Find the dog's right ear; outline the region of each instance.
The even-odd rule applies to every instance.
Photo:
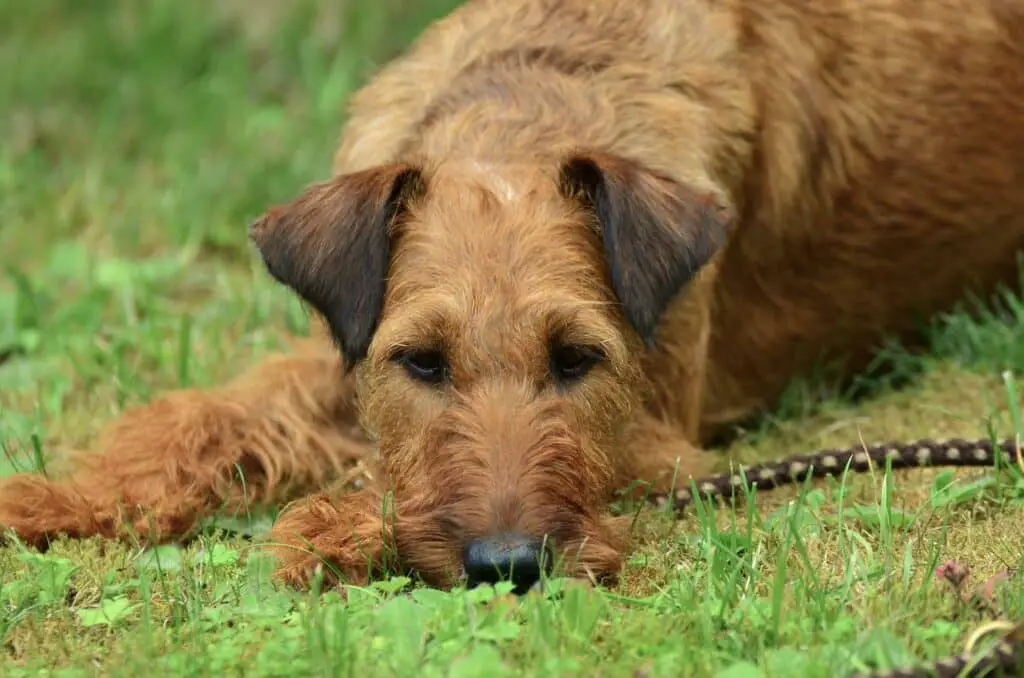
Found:
[[[422,174],[418,168],[405,164],[393,164],[344,175],[311,185],[294,200],[272,208],[250,225],[250,234],[271,276],[291,289],[325,319],[341,351],[347,370],[365,356],[382,311],[394,227],[410,201],[423,190]]]

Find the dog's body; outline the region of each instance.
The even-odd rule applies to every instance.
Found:
[[[61,485],[22,475],[0,486],[0,521],[36,543],[57,532],[112,535],[124,523],[145,534],[155,524],[138,512],[118,513],[118,500],[150,510],[162,539],[178,535],[221,501],[242,499],[229,477],[238,463],[249,473],[247,501],[282,501],[315,490],[373,447],[354,427],[355,402],[382,459],[375,487],[341,497],[322,494],[284,514],[274,532],[289,545],[309,542],[343,574],[362,579],[373,572],[386,540],[395,540],[401,561],[434,583],[446,584],[495,538],[514,533],[520,548],[537,555],[531,540],[550,538],[576,559],[569,569],[614,575],[625,547],[620,524],[602,513],[614,490],[640,478],[661,486],[709,470],[714,458],[698,450],[718,428],[772,404],[789,380],[824,358],[843,358],[848,372],[863,366],[884,333],[903,336],[971,291],[984,292],[1017,279],[1017,251],[1024,246],[1024,3],[1008,0],[915,2],[911,0],[477,0],[432,26],[405,56],[388,65],[354,99],[331,179],[267,213],[252,229],[270,273],[310,303],[324,320],[321,342],[262,367],[222,392],[174,394],[121,420],[100,454],[83,458],[71,480]],[[280,575],[301,584],[320,558],[285,549]],[[381,516],[380,495],[388,487],[397,493],[398,518]],[[341,349],[348,377],[325,334]]]
[[[926,9],[908,0],[845,3],[790,0],[786,2],[476,2],[435,26],[407,56],[388,66],[356,97],[334,168],[339,175],[422,154],[434,159],[456,156],[494,162],[593,147],[643,161],[647,167],[688,183],[723,188],[738,215],[729,240],[701,275],[708,280],[676,298],[663,315],[659,350],[649,355],[647,372],[657,386],[656,408],[681,426],[727,422],[769,403],[790,379],[827,351],[848,356],[857,370],[881,332],[898,333],[962,297],[969,282],[984,288],[1017,276],[1016,260],[1008,254],[1024,241],[1021,93],[1024,79],[1016,67],[1024,56],[1020,3],[975,3],[945,0]],[[709,355],[698,347],[709,333]],[[686,382],[697,392],[679,396]]]

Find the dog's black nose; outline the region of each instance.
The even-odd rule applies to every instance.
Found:
[[[465,547],[463,555],[463,563],[470,588],[483,584],[494,584],[500,581],[510,581],[514,584],[513,592],[518,595],[525,594],[540,578],[543,570],[550,566],[551,559],[548,551],[541,540],[516,534],[508,534],[495,537],[487,537],[471,541]]]

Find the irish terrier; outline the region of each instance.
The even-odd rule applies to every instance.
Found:
[[[281,579],[301,587],[322,563],[329,577],[358,581],[397,566],[439,587],[511,575],[521,589],[536,581],[545,560],[560,560],[569,574],[600,578],[618,573],[626,543],[625,524],[607,511],[615,492],[639,480],[662,489],[711,470],[716,457],[700,451],[717,429],[772,404],[789,380],[825,358],[841,358],[848,373],[863,367],[883,335],[909,336],[918,321],[949,307],[968,290],[984,293],[1017,279],[1016,251],[1024,245],[1024,4],[1007,0],[630,0],[475,0],[440,21],[355,95],[331,177],[255,221],[250,232],[271,275],[306,301],[320,320],[317,337],[220,390],[177,392],[123,416],[62,481],[18,475],[0,485],[0,522],[35,545],[58,533],[172,539],[191,531],[199,518],[221,507],[295,500],[273,528]],[[358,459],[373,464],[366,488],[346,493],[324,490]]]

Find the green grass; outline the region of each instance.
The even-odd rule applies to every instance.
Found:
[[[394,581],[349,591],[347,604],[334,592],[304,595],[278,589],[268,577],[268,562],[238,526],[222,524],[187,547],[145,551],[99,541],[59,541],[44,556],[13,544],[0,549],[0,675],[494,676],[834,676],[871,665],[906,665],[956,652],[982,619],[932,574],[936,565],[952,558],[971,566],[978,581],[1021,561],[1024,486],[1019,473],[926,471],[890,474],[881,469],[872,475],[770,493],[736,507],[699,507],[680,522],[645,513],[621,585],[609,591],[559,586],[516,602],[489,589],[443,593]],[[259,212],[328,172],[345,95],[452,1],[176,0],[0,0],[0,329],[0,474],[40,468],[90,441],[102,424],[167,389],[216,384],[280,347],[284,331],[303,332],[307,321],[294,300],[266,277],[246,241],[246,226]],[[853,389],[838,390],[825,379],[796,383],[779,411],[742,432],[728,450],[746,461],[885,438],[1009,436],[1018,431],[1024,357],[1024,303],[1008,294],[980,315],[953,314],[934,323],[931,353],[916,357],[893,346]],[[1014,576],[998,601],[1005,616],[1021,615],[1023,579]]]

